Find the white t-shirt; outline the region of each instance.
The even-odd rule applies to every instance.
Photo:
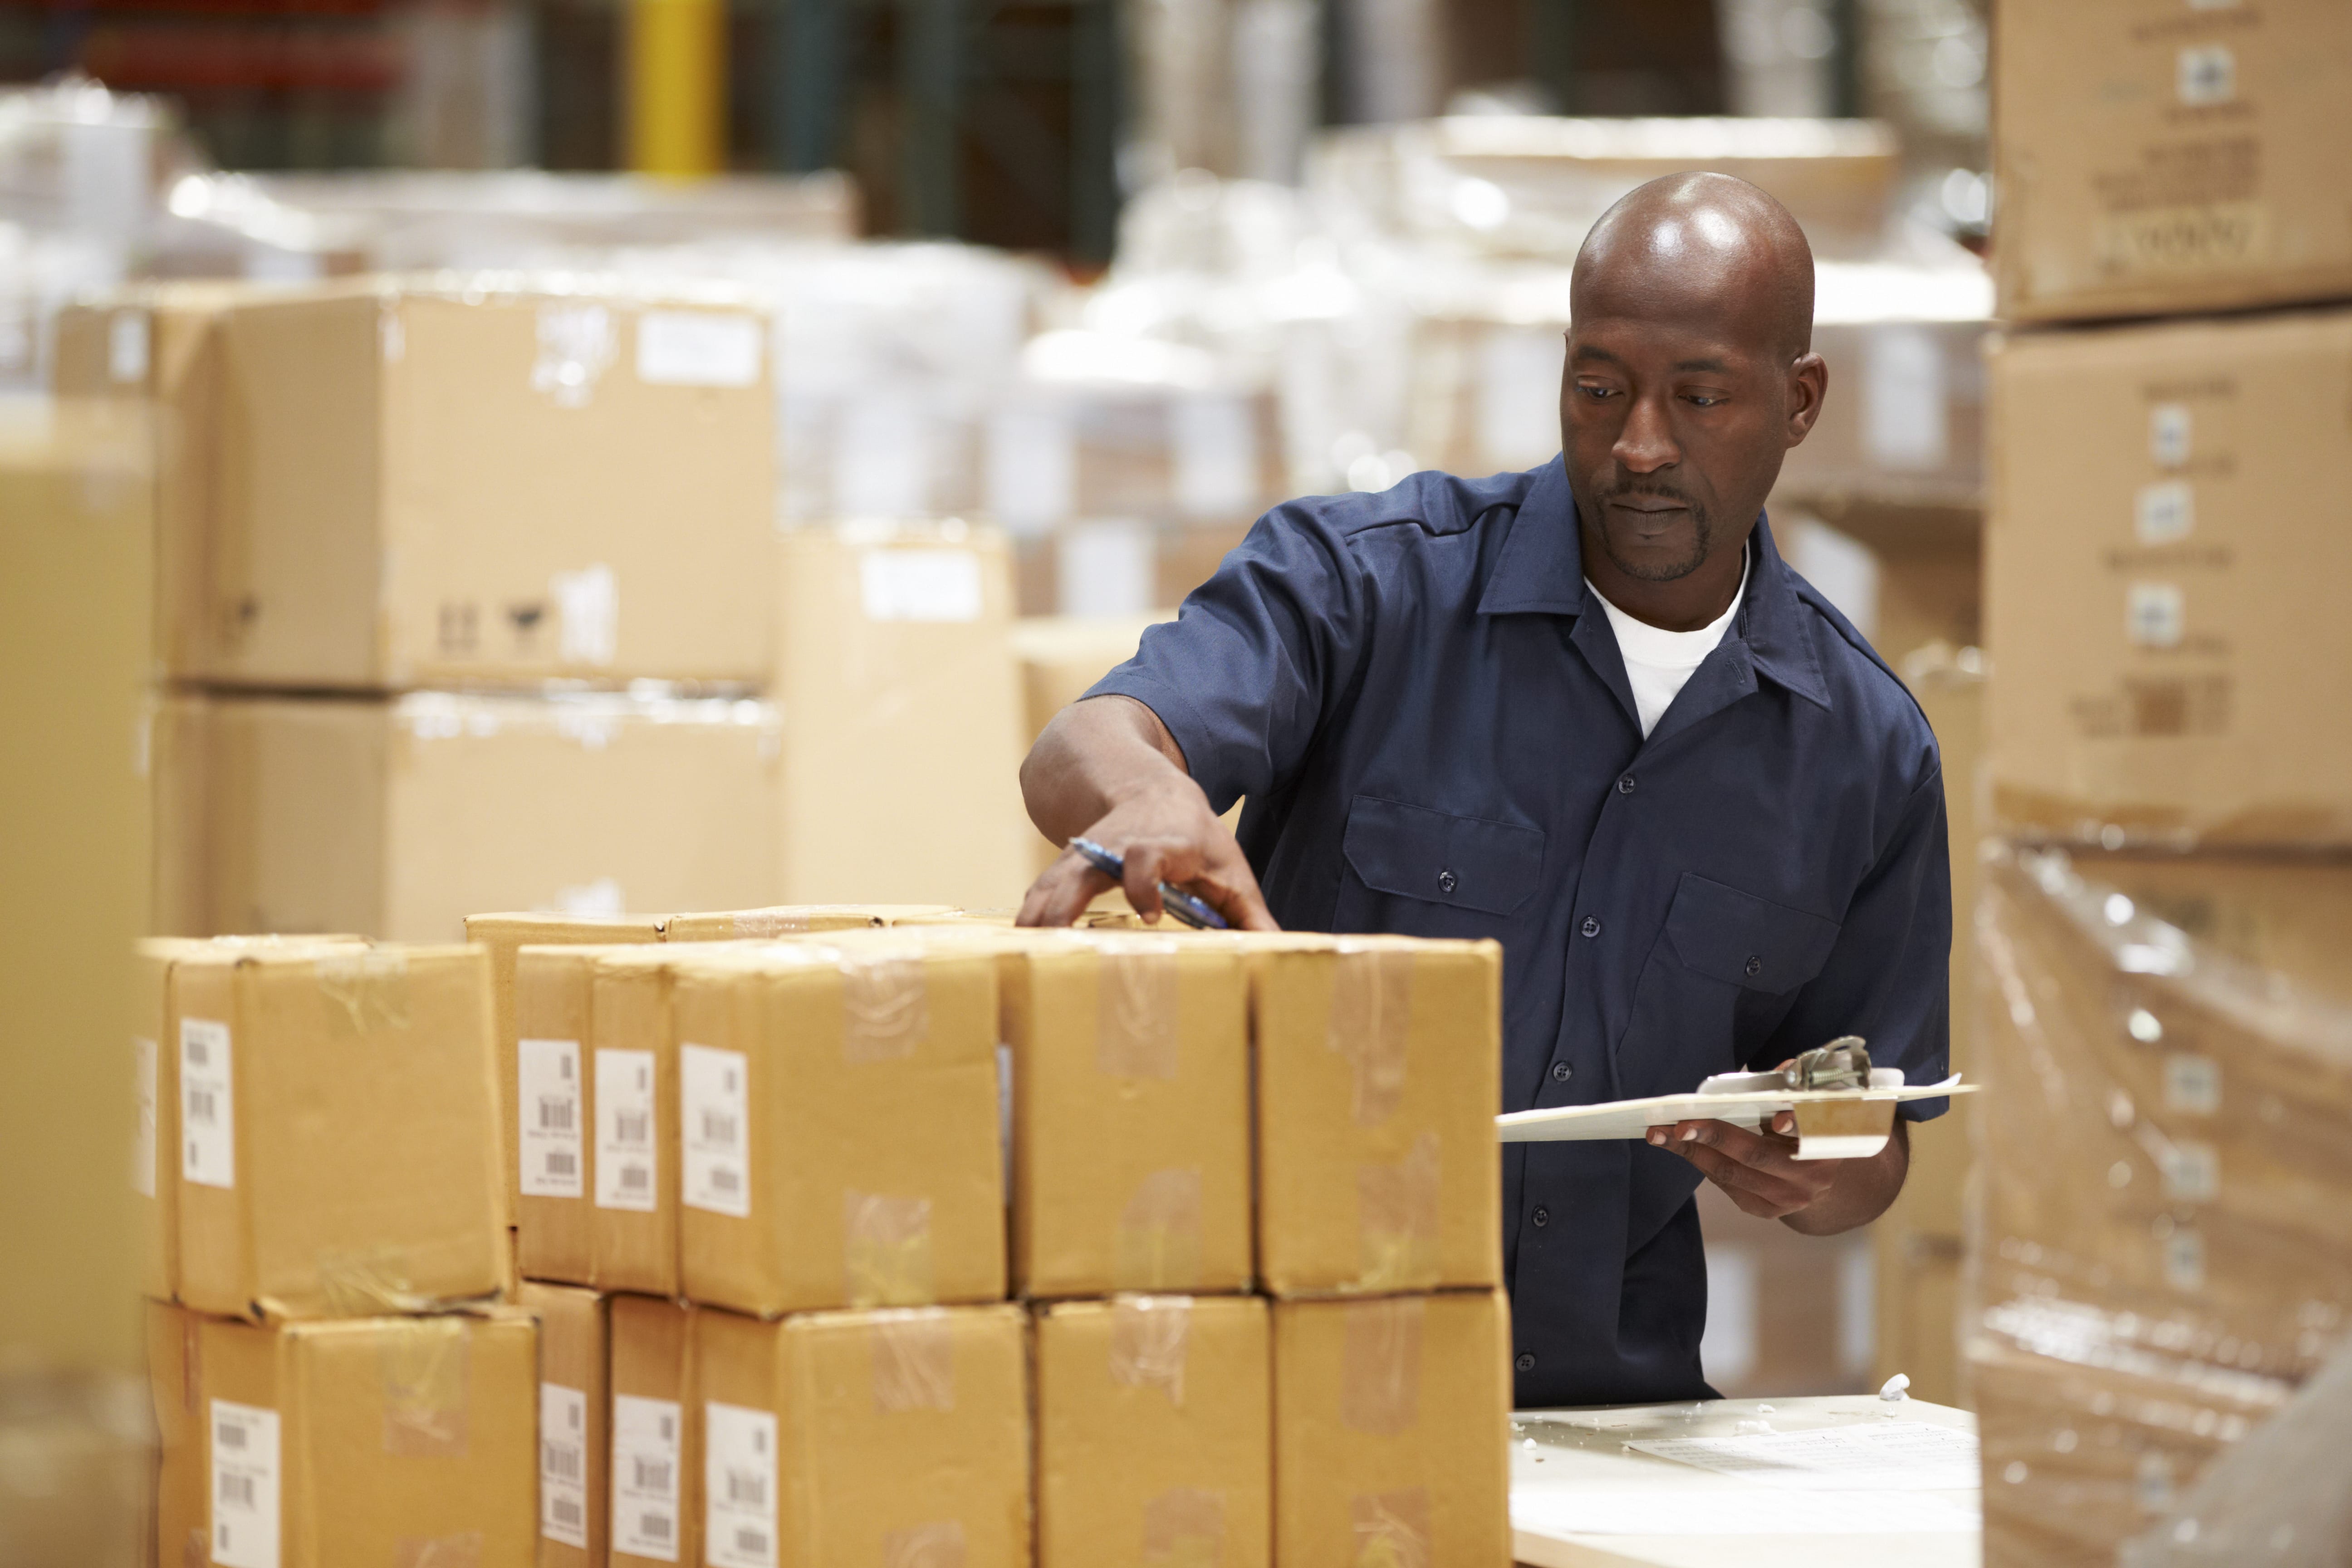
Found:
[[[1744,598],[1748,570],[1744,556],[1742,577],[1731,603],[1720,616],[1696,631],[1676,632],[1660,628],[1629,615],[1612,603],[1587,579],[1585,585],[1604,608],[1618,644],[1636,704],[1642,734],[1645,741],[1691,675],[1723,639]]]

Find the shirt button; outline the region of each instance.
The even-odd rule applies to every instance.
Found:
[[[1457,879],[1454,873],[1449,869],[1441,869],[1438,875],[1437,880],[1442,892],[1452,893],[1457,886]]]
[[[1617,791],[1622,795],[1629,795],[1635,792],[1636,783],[1635,776],[1629,773],[1620,777],[1616,783]]]
[[[1596,917],[1587,916],[1581,923],[1580,929],[1582,935],[1589,939],[1597,937],[1601,931],[1601,923]]]
[[[1521,1352],[1517,1358],[1515,1363],[1516,1370],[1521,1373],[1530,1373],[1536,1368],[1537,1357],[1532,1352]]]
[[[1748,958],[1744,966],[1744,971],[1747,975],[1753,977],[1759,974],[1762,967],[1760,957],[1752,955]]]
[[[1555,1082],[1567,1083],[1572,1077],[1573,1069],[1571,1065],[1564,1061],[1553,1063],[1550,1071],[1550,1075]]]
[[[1532,1223],[1538,1227],[1548,1226],[1549,1221],[1548,1208],[1538,1206],[1532,1213],[1530,1216]]]

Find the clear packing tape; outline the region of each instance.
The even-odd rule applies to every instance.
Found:
[[[2116,1546],[2166,1515],[2219,1455],[2265,1432],[2341,1342],[2352,1296],[2352,1009],[2294,974],[2189,936],[2123,890],[2136,867],[2047,852],[2001,851],[1988,868],[1978,920],[1984,1112],[1976,1119],[1978,1208],[1965,1342],[1985,1456],[1985,1558],[1989,1564],[2113,1563]],[[2232,898],[2291,898],[2294,877],[2352,873],[2282,866],[2253,876],[2214,863],[2213,886],[2234,875]],[[2176,881],[2199,861],[2158,868]]]
[[[1349,1064],[1351,1116],[1357,1127],[1370,1132],[1391,1126],[1402,1104],[1406,1087],[1413,995],[1414,954],[1408,947],[1342,942],[1335,953],[1333,992],[1325,1043]],[[1360,1271],[1353,1290],[1381,1292],[1429,1289],[1440,1280],[1442,1144],[1434,1131],[1423,1130],[1394,1159],[1364,1161],[1357,1169]]]
[[[1114,1298],[1108,1364],[1112,1382],[1127,1387],[1154,1387],[1164,1391],[1171,1405],[1180,1409],[1184,1405],[1184,1384],[1190,1342],[1192,1302],[1189,1297],[1124,1295]]]

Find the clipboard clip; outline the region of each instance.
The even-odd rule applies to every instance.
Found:
[[[1765,1071],[1717,1074],[1705,1079],[1696,1091],[1701,1094],[1757,1094],[1784,1090],[1801,1092],[1898,1088],[1903,1084],[1900,1068],[1873,1069],[1864,1039],[1850,1034],[1802,1053],[1782,1068]]]

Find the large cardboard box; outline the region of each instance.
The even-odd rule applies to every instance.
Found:
[[[674,1173],[666,1180],[658,1136],[671,1080],[661,1068],[668,1040],[632,1043],[606,1034],[616,1055],[609,1067],[600,1059],[594,1026],[595,977],[602,958],[653,949],[624,945],[533,945],[518,952],[515,971],[515,1016],[519,1038],[512,1100],[515,1155],[519,1182],[514,1201],[518,1270],[525,1279],[610,1286],[600,1267],[597,1206],[616,1201],[651,1206],[656,1215],[663,1193],[675,1193]],[[614,1167],[598,1177],[599,1153]],[[634,1181],[625,1180],[623,1166],[637,1173]]]
[[[654,1563],[702,1564],[703,1425],[699,1413],[697,1321],[705,1315],[684,1302],[624,1294],[610,1300],[610,1563],[616,1568],[648,1568]]]
[[[1029,879],[1031,837],[1019,792],[1021,698],[1007,637],[1013,612],[1006,542],[996,531],[949,524],[803,528],[783,535],[780,658],[772,692],[788,715],[784,749],[781,898],[797,903],[879,900],[992,908],[1014,902]],[[704,899],[682,907],[719,908],[772,900]]]
[[[999,950],[1012,1088],[1013,1278],[1016,1293],[1027,1299],[1104,1295],[1118,1291],[1246,1290],[1253,1278],[1248,996],[1243,956],[1231,943],[1192,943],[1170,936],[1105,931],[936,938],[943,942],[981,942]]]
[[[988,954],[921,945],[894,932],[841,933],[836,942],[681,948],[674,1001],[677,1061],[681,1288],[693,1300],[755,1313],[1003,1300],[1005,1289],[1003,1160],[999,1128],[997,975]]]
[[[828,1568],[836,1563],[958,1564],[964,1568],[1024,1568],[1032,1562],[1027,1333],[1020,1309],[1003,1305],[807,1314],[776,1323],[717,1310],[694,1315],[700,1426],[705,1456],[703,1560],[717,1568]]]
[[[1226,1568],[1265,1568],[1271,1560],[1271,1368],[1268,1311],[1264,1300],[1250,1297],[1123,1296],[1108,1301],[1066,1301],[1038,1310],[1035,1323],[1037,1544],[1040,1568],[1086,1568],[1110,1563],[1218,1563]]]
[[[141,1289],[152,1300],[172,1300],[178,1291],[180,1142],[179,1008],[173,983],[173,972],[182,958],[237,952],[352,952],[366,946],[355,937],[321,936],[314,938],[234,937],[201,940],[146,937],[137,944],[139,1016],[131,1043],[136,1122],[131,1162],[131,1185],[140,1219]]]
[[[589,1064],[582,1076],[583,1112],[579,1124],[594,1141],[582,1174],[590,1186],[591,1266],[583,1282],[606,1289],[635,1290],[661,1296],[679,1295],[679,1052],[671,1013],[675,977],[667,952],[623,947],[604,951],[589,973]]]
[[[346,1563],[460,1562],[486,1568],[531,1568],[537,1562],[537,1330],[528,1315],[504,1310],[494,1315],[375,1318],[269,1328],[219,1321],[203,1321],[196,1335],[202,1419],[197,1450],[207,1501],[208,1561],[222,1567],[338,1568]]]
[[[1276,1297],[1500,1285],[1499,1169],[1492,1121],[1500,1100],[1500,948],[1496,942],[1289,934],[1213,938],[1239,947],[1249,960],[1255,1059],[1259,1279]]]
[[[2333,590],[2352,575],[2352,311],[2331,311],[2011,337],[1995,350],[1992,503],[1988,533],[1988,649],[1993,667],[1988,724],[1995,815],[2010,829],[2109,845],[2352,845],[2352,647]]]
[[[151,1299],[144,1307],[145,1348],[156,1444],[154,1562],[158,1568],[174,1568],[207,1563],[207,1481],[201,1455],[205,1422],[196,1372],[199,1363],[197,1339],[202,1319],[184,1309]]]
[[[1480,1291],[1344,1301],[1278,1301],[1274,1304],[1275,1559],[1288,1568],[1354,1568],[1370,1562],[1505,1568],[1512,1560],[1508,1500],[1509,1310],[1499,1291]]]
[[[724,909],[772,903],[780,732],[776,710],[761,702],[587,694],[546,698],[414,692],[390,700],[221,696],[173,698],[157,723],[160,869],[167,886],[184,890],[160,912],[166,930],[194,936],[223,931],[354,931],[393,940],[454,941],[470,912],[503,909],[616,915],[627,909]]]
[[[167,639],[195,651],[182,678],[277,687],[387,688],[551,678],[761,682],[772,655],[772,422],[764,321],[724,300],[551,291],[505,276],[427,284],[372,280],[240,300],[217,317],[218,445],[204,552],[209,568],[199,623]]]
[[[179,1086],[179,1299],[205,1312],[272,1319],[373,1315],[492,1295],[507,1281],[508,1266],[494,1121],[495,1096],[486,959],[472,948],[417,947],[320,952],[236,948],[181,956],[173,973]]]
[[[538,1321],[540,1336],[539,1399],[539,1568],[592,1568],[605,1563],[611,1519],[609,1426],[612,1298],[593,1291],[556,1285],[527,1283],[520,1289],[517,1303]]]
[[[2018,854],[1989,866],[1980,913],[1982,1068],[1989,1091],[1977,1119],[1981,1211],[1969,1259],[1967,1367],[1985,1444],[1987,1562],[2000,1564],[2111,1563],[2116,1544],[2161,1515],[2213,1455],[2277,1409],[2316,1371],[2352,1320],[2352,1154],[2340,1132],[2352,1102],[2352,1005],[2340,959],[2352,932],[2352,873],[2343,863]],[[2161,919],[2164,908],[2191,911],[2225,946]]]
[[[2001,5],[1992,32],[1996,223],[1993,251],[2002,316],[2017,321],[2162,314],[2325,299],[2352,293],[2352,211],[2343,200],[2341,103],[2352,81],[2352,14],[2336,0],[2289,0],[2258,6],[2178,0],[2013,0]]]

